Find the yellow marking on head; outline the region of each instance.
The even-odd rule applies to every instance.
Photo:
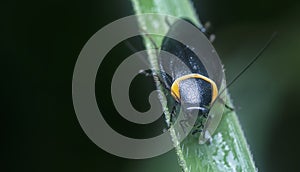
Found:
[[[197,78],[202,79],[211,84],[212,88],[212,99],[211,103],[214,102],[218,95],[218,89],[214,81],[210,79],[209,78],[199,74],[192,73],[192,74],[185,75],[176,79],[173,83],[171,87],[171,95],[178,101],[180,100],[179,83],[184,80],[193,78]]]

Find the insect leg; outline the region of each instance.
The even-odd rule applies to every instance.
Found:
[[[171,114],[171,118],[170,121],[172,122],[176,117],[176,109],[178,102],[175,101],[175,104],[172,108]]]
[[[226,104],[224,104],[226,108],[230,110],[230,111],[234,111],[235,109],[232,107]]]
[[[192,131],[192,135],[194,135],[198,133],[200,133],[204,130],[200,129],[197,129]]]
[[[209,113],[209,110],[211,109],[207,108],[203,108],[203,110],[201,110],[201,114],[202,114],[204,118],[207,118]],[[201,123],[201,125],[202,125],[202,124]]]
[[[230,111],[234,111],[235,109],[229,105],[225,103],[224,99],[223,99],[219,97],[215,100],[215,102],[214,101],[211,105],[212,107],[217,100],[218,101],[221,101],[219,102],[225,106],[225,108],[226,108],[230,110]]]
[[[142,70],[141,69],[140,74],[144,74],[146,76],[151,76],[160,82],[163,86],[163,87],[169,91],[170,91],[171,87],[171,84],[172,82],[169,76],[164,72],[159,72],[161,76],[161,77],[157,74],[159,73],[154,71],[156,70],[151,69],[149,70]]]
[[[224,104],[224,105],[228,110],[233,111],[234,111],[234,108],[229,105],[225,103],[224,99],[220,98],[219,97],[219,101],[223,104]]]
[[[200,133],[204,130],[202,129],[204,126],[201,121],[200,125],[199,125],[195,128],[198,128],[192,131],[192,135],[194,135],[198,133]]]

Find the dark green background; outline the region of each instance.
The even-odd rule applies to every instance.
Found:
[[[71,86],[73,69],[78,55],[85,42],[97,31],[107,24],[119,18],[133,14],[131,4],[128,0],[92,1],[31,1],[12,1],[0,2],[1,24],[1,89],[3,125],[2,154],[6,171],[137,171],[179,171],[176,157],[173,151],[155,158],[144,160],[129,160],[110,155],[99,148],[89,140],[82,130],[77,120],[72,104]],[[273,31],[278,31],[278,36],[260,59],[230,88],[230,92],[257,166],[260,171],[299,171],[299,130],[300,112],[299,108],[300,86],[299,74],[300,70],[300,4],[295,0],[276,1],[272,0],[254,0],[250,1],[230,0],[226,1],[207,0],[194,2],[201,20],[211,22],[217,38],[214,44],[225,66],[228,80],[238,73],[241,69],[258,51],[262,47]],[[107,71],[107,76],[97,81],[97,92],[98,99],[105,96],[107,92],[103,86],[101,81],[109,76],[109,72],[114,72],[108,65],[101,70]],[[123,47],[121,52],[109,55],[112,59],[112,64],[116,64],[131,53]],[[134,127],[117,122],[113,125],[134,134]],[[103,108],[109,109],[110,105],[104,103]],[[117,116],[112,109],[111,113]],[[136,104],[137,109],[141,108]]]

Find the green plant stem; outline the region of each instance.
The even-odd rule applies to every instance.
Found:
[[[251,154],[236,114],[234,111],[226,111],[223,115],[222,119],[217,129],[213,135],[210,144],[199,144],[197,139],[189,135],[183,142],[179,144],[174,130],[170,130],[171,136],[175,147],[179,162],[179,164],[184,172],[215,171],[256,171],[256,169]],[[190,1],[188,0],[131,0],[136,14],[153,13],[166,14],[178,17],[183,17],[189,19],[201,28],[201,24]],[[147,32],[148,29],[153,29],[153,19],[138,21],[140,27]],[[165,24],[166,20],[157,20],[161,34],[165,35],[168,30],[168,26]],[[153,54],[149,54],[149,60],[153,68],[158,70],[157,57]],[[165,111],[167,111],[167,101],[165,97],[161,97],[160,99]],[[163,38],[161,37],[154,37],[153,39],[156,45],[160,46]],[[152,47],[151,43],[148,38],[144,38],[144,42],[147,49],[151,49]],[[166,114],[166,121],[169,123],[170,114]],[[230,102],[229,94],[227,94],[227,100]]]

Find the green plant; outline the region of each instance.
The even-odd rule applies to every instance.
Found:
[[[245,138],[235,112],[231,111],[232,112],[225,112],[219,125],[212,138],[212,141],[210,145],[205,144],[201,145],[194,139],[188,136],[183,142],[179,144],[174,130],[170,131],[174,144],[178,158],[179,164],[184,172],[213,171],[256,171],[254,163]],[[178,17],[184,17],[189,19],[200,27],[201,24],[196,15],[194,8],[189,0],[131,0],[136,14],[151,13],[155,13],[166,14]],[[153,27],[153,19],[141,20],[138,21],[141,28],[145,31]],[[157,20],[158,26],[162,35],[166,34],[168,28],[165,24],[165,20]],[[156,56],[152,54],[149,54],[149,60],[153,68],[158,69]],[[153,39],[158,46],[161,45],[162,37],[153,36]],[[147,49],[151,49],[151,41],[145,37],[144,42]],[[169,111],[166,108],[166,99],[162,97],[161,101],[165,111]],[[169,120],[170,114],[166,114],[167,123]],[[230,102],[229,94],[226,95],[229,102]]]

